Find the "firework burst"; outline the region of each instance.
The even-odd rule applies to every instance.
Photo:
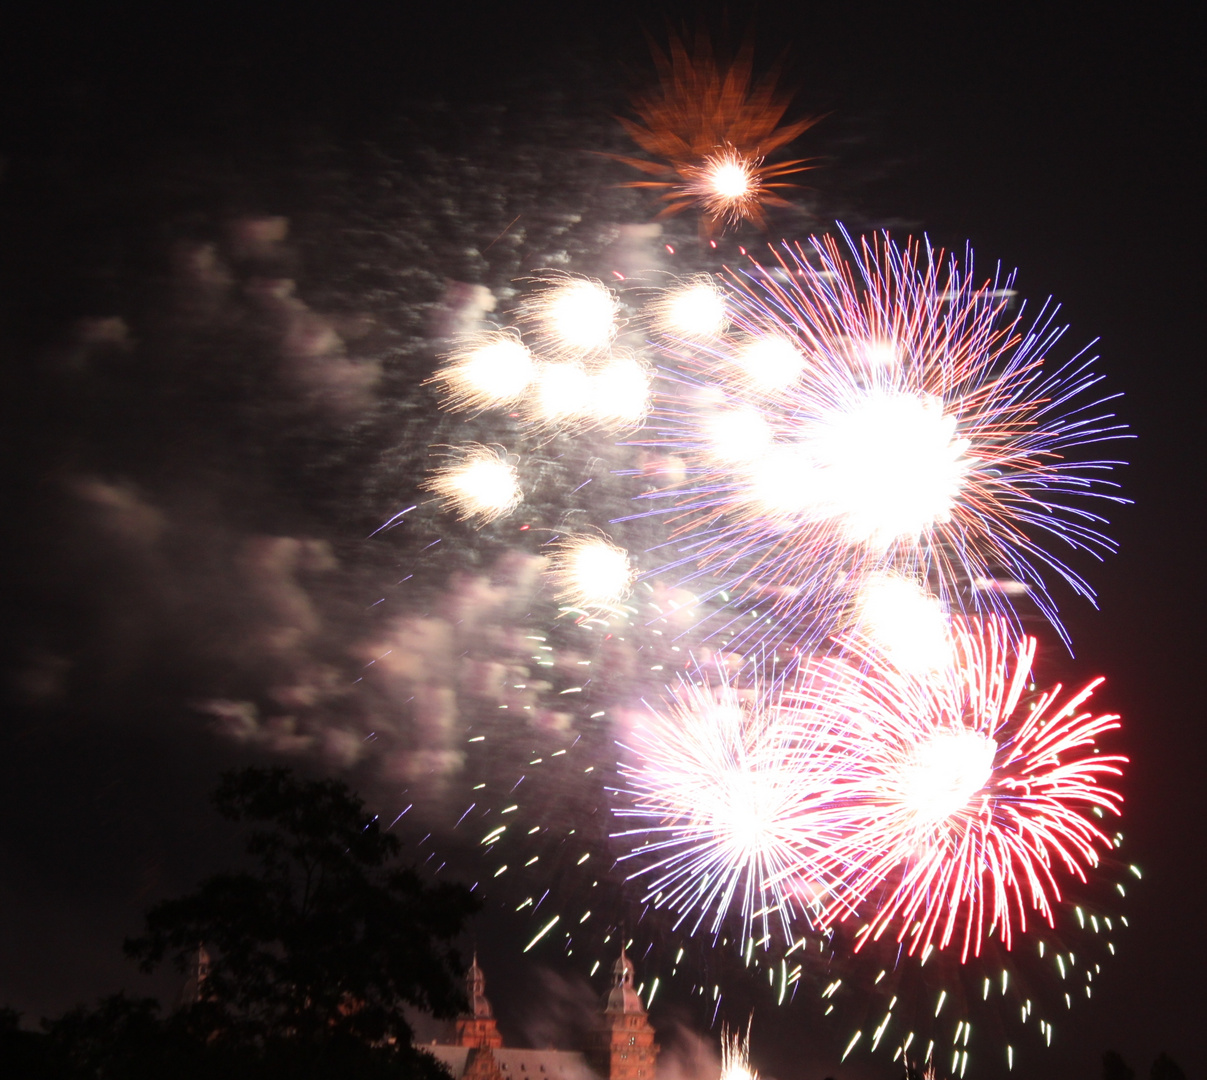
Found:
[[[521,503],[523,496],[515,466],[501,449],[474,444],[453,448],[451,462],[437,469],[425,483],[426,488],[434,493],[446,508],[456,513],[459,518],[485,524],[509,513]]]
[[[762,228],[764,207],[789,205],[776,191],[792,187],[781,179],[809,168],[804,158],[767,165],[764,158],[790,143],[817,121],[812,118],[781,124],[792,97],[778,88],[778,65],[760,80],[753,75],[753,48],[746,44],[729,64],[719,63],[706,34],[699,34],[693,50],[672,34],[668,52],[654,51],[660,82],[656,92],[635,96],[631,104],[637,120],[620,119],[627,133],[653,160],[616,156],[621,161],[653,178],[625,185],[659,191],[666,205],[659,216],[668,217],[695,205],[701,210],[706,229],[748,221]]]
[[[801,727],[771,696],[738,690],[723,667],[699,671],[675,687],[669,707],[654,712],[630,734],[625,748],[632,759],[622,770],[628,806],[616,810],[619,817],[637,824],[615,837],[633,846],[625,859],[636,859],[641,867],[631,875],[644,883],[645,900],[676,912],[678,925],[687,925],[692,933],[705,924],[715,937],[728,915],[739,916],[747,940],[756,921],[765,933],[774,927],[790,938],[792,921],[804,917],[817,894],[826,892],[828,851],[839,835],[830,831],[828,808],[837,771],[827,750],[801,738]]]
[[[758,1073],[750,1067],[749,1050],[751,1021],[747,1025],[745,1032],[741,1033],[723,1027],[721,1042],[721,1065],[720,1080],[758,1080]]]
[[[554,580],[558,599],[589,614],[607,614],[616,612],[629,595],[635,574],[628,552],[601,536],[573,536],[557,542],[551,557],[550,572]]]
[[[676,941],[712,968],[711,946],[736,946],[723,962],[765,972],[780,1001],[815,979],[818,959],[838,975],[822,994],[825,1009],[860,1013],[849,1045],[910,1052],[913,1035],[954,1038],[953,1074],[967,1068],[970,1025],[1004,1009],[1021,939],[1064,979],[1075,951],[1065,942],[1104,850],[1119,843],[1101,829],[1122,803],[1109,784],[1125,761],[1092,745],[1118,723],[1084,710],[1092,690],[1035,692],[1029,681],[1036,642],[1020,634],[1012,598],[1025,591],[1060,630],[1049,586],[1059,578],[1091,598],[1090,587],[1048,549],[1111,550],[1093,499],[1120,501],[1087,446],[1122,434],[1097,397],[1089,359],[1049,360],[1062,331],[1047,308],[1029,325],[1015,309],[1010,278],[975,284],[969,260],[883,237],[781,249],[774,262],[720,275],[687,274],[654,296],[570,274],[536,278],[511,313],[516,327],[470,339],[437,374],[449,409],[506,409],[501,427],[535,451],[528,471],[566,485],[567,507],[536,527],[563,535],[546,549],[553,604],[539,607],[554,629],[509,636],[532,656],[508,655],[496,718],[469,741],[516,739],[512,718],[557,749],[489,753],[490,800],[476,784],[462,816],[482,825],[493,881],[525,883],[518,908],[538,919],[530,947],[557,939],[568,952],[608,942],[625,910],[652,941]],[[489,522],[519,501],[515,469],[503,451],[470,445],[427,484],[459,516]],[[1050,1041],[1052,1013],[1030,987],[1009,1000]]]
[[[720,337],[729,325],[724,294],[711,276],[700,275],[665,291],[651,305],[651,324],[656,332],[676,339],[699,343],[710,342]]]
[[[510,407],[519,403],[537,376],[537,363],[529,349],[513,334],[500,331],[476,336],[455,351],[432,379],[445,387],[444,407],[454,411]]]
[[[559,275],[537,280],[533,289],[525,295],[518,312],[519,321],[532,336],[537,352],[546,359],[583,361],[605,357],[619,329],[620,302],[615,293],[598,281],[589,278]]]
[[[849,841],[834,848],[835,865],[845,874],[842,889],[823,905],[821,923],[845,920],[858,910],[868,914],[855,948],[893,931],[912,956],[958,943],[962,962],[980,953],[983,939],[996,935],[1008,950],[1015,931],[1026,932],[1030,914],[1053,926],[1053,906],[1061,897],[1061,876],[1083,882],[1113,841],[1094,822],[1095,812],[1118,815],[1122,798],[1101,781],[1121,774],[1124,756],[1098,754],[1094,741],[1120,725],[1115,715],[1095,715],[1082,709],[1101,679],[1063,700],[1060,685],[1027,699],[1036,640],[1016,635],[1002,618],[974,624],[958,618],[952,625],[953,663],[940,677],[919,678],[903,673],[866,639],[853,635],[841,640],[856,662],[823,660],[801,695],[822,716],[832,710],[838,718],[821,722],[826,729],[865,733],[864,745],[853,750],[838,801],[851,811]]]
[[[1008,310],[1010,280],[974,285],[970,255],[963,265],[922,243],[895,244],[887,237],[848,241],[849,257],[830,236],[814,242],[812,253],[785,245],[777,265],[730,274],[727,301],[733,332],[708,346],[663,324],[663,349],[675,359],[678,375],[667,380],[644,440],[673,452],[689,465],[683,484],[647,495],[672,519],[687,575],[720,574],[728,591],[741,586],[785,597],[785,622],[809,623],[836,581],[857,581],[870,572],[895,572],[930,584],[947,609],[1006,610],[1007,592],[977,587],[1002,578],[1020,583],[1059,630],[1048,578],[1054,574],[1083,596],[1094,596],[1088,583],[1050,551],[1044,540],[1097,555],[1113,549],[1095,505],[1120,500],[1105,474],[1118,462],[1085,459],[1083,448],[1123,433],[1091,391],[1099,380],[1084,357],[1052,365],[1046,355],[1063,333],[1046,309],[1030,328]]]

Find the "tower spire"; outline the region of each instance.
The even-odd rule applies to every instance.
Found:
[[[502,1039],[497,1027],[491,1006],[485,994],[485,978],[475,951],[466,976],[466,994],[469,1006],[468,1012],[457,1019],[455,1026],[457,1044],[462,1046],[498,1048],[502,1046]]]
[[[656,1063],[659,1048],[644,1005],[634,985],[634,965],[627,955],[622,936],[621,950],[612,970],[612,985],[605,998],[602,1022],[596,1033],[594,1055],[597,1068],[609,1080],[654,1080]]]

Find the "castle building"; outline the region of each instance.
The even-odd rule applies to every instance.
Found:
[[[606,997],[602,1022],[596,1032],[592,1053],[593,1063],[599,1075],[610,1080],[654,1080],[659,1045],[654,1041],[655,1033],[639,996],[633,985],[634,968],[623,949],[613,967],[613,985]]]
[[[434,1043],[419,1047],[445,1066],[455,1080],[654,1080],[659,1047],[645,1009],[633,985],[633,965],[622,950],[613,968],[613,984],[604,1000],[600,1017],[588,1047],[580,1050],[558,1049],[522,1049],[505,1047],[485,991],[485,978],[475,956],[466,977],[470,1011],[456,1019],[450,1043]]]

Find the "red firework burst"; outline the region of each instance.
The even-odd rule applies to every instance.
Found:
[[[833,850],[834,873],[844,875],[844,886],[827,904],[820,921],[835,922],[866,914],[855,948],[892,932],[912,955],[960,941],[962,962],[979,953],[983,938],[996,934],[1009,949],[1014,931],[1025,932],[1032,912],[1051,926],[1062,875],[1083,881],[1112,841],[1094,822],[1098,816],[1119,814],[1121,795],[1102,784],[1103,777],[1119,776],[1126,757],[1098,754],[1094,740],[1119,726],[1117,715],[1096,715],[1083,708],[1101,679],[1062,700],[1062,686],[1028,696],[1036,640],[1018,636],[1003,618],[981,623],[953,620],[954,661],[948,671],[924,678],[903,673],[864,639],[853,636],[841,641],[856,661],[822,660],[803,694],[818,723],[863,735],[839,801],[849,809],[848,841]]]

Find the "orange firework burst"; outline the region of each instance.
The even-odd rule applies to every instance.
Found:
[[[653,49],[659,76],[658,90],[633,97],[632,105],[638,119],[619,118],[627,133],[653,160],[616,156],[620,160],[654,178],[624,185],[659,190],[666,205],[658,216],[668,217],[695,205],[701,209],[706,229],[747,220],[762,228],[764,205],[789,205],[774,190],[792,187],[779,178],[808,169],[805,158],[766,165],[765,157],[790,143],[817,121],[812,117],[781,125],[792,96],[778,88],[779,64],[759,80],[753,74],[753,47],[747,42],[728,65],[718,61],[706,34],[698,34],[693,50],[672,33],[667,53]]]

